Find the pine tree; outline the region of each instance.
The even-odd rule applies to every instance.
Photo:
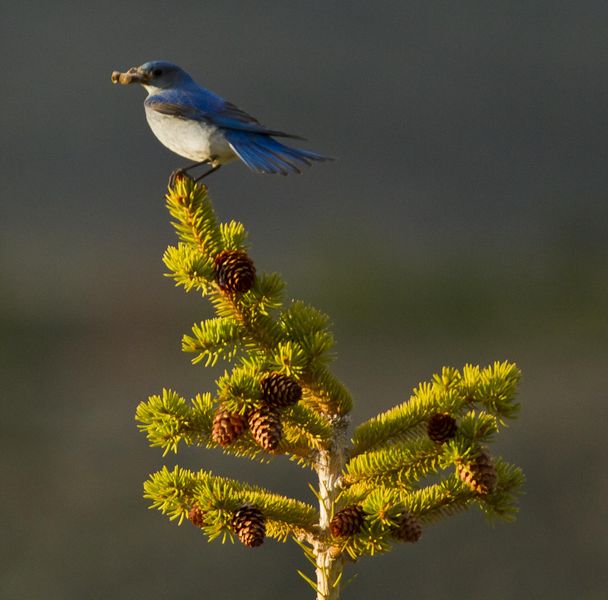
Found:
[[[499,361],[485,367],[466,365],[460,370],[446,366],[430,380],[417,386],[408,400],[359,425],[349,435],[351,396],[329,369],[334,341],[327,316],[302,301],[284,301],[284,283],[279,275],[259,272],[249,254],[245,227],[237,222],[218,223],[205,187],[182,177],[169,191],[165,200],[180,242],[166,250],[163,260],[175,284],[210,299],[216,316],[195,324],[182,341],[182,349],[193,355],[192,362],[212,365],[222,359],[232,367],[216,380],[216,391],[200,393],[189,401],[170,389],[139,404],[135,415],[151,446],[177,453],[181,444],[215,448],[250,459],[267,461],[279,455],[288,456],[303,468],[317,471],[317,506],[276,494],[268,489],[201,471],[164,467],[144,483],[144,494],[156,508],[181,524],[187,518],[211,539],[235,535],[246,547],[257,547],[267,538],[298,543],[315,569],[317,581],[298,571],[314,589],[318,600],[339,599],[343,568],[347,560],[390,551],[398,544],[416,542],[431,524],[474,506],[492,518],[512,520],[516,513],[516,497],[524,479],[520,469],[491,454],[488,446],[493,438],[518,411],[515,395],[521,372],[514,364]]]

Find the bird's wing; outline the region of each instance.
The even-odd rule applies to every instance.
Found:
[[[298,136],[279,131],[268,129],[259,123],[259,121],[233,104],[211,94],[207,97],[199,97],[188,94],[166,91],[148,97],[144,103],[147,108],[160,113],[186,119],[204,122],[215,125],[221,128],[257,133],[265,135],[298,139],[305,139]]]

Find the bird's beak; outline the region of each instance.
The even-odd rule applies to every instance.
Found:
[[[140,71],[138,67],[132,67],[126,72],[122,72],[116,71],[112,72],[111,78],[113,83],[116,84],[127,85],[133,83],[139,83],[143,84],[147,83],[149,79],[148,75]]]

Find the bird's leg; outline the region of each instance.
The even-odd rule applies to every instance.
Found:
[[[202,161],[194,163],[184,168],[180,168],[173,171],[170,176],[169,181],[169,187],[173,187],[177,181],[178,177],[187,176],[187,172],[202,165],[208,163],[208,159]]]
[[[212,173],[218,170],[223,165],[219,164],[210,169],[194,180],[196,184],[197,183]]]

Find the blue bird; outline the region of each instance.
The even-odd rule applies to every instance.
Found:
[[[139,83],[149,92],[144,104],[147,121],[155,136],[168,148],[179,155],[197,162],[173,173],[170,182],[174,182],[176,177],[204,164],[212,167],[195,180],[197,181],[216,171],[222,166],[238,158],[256,173],[279,174],[300,173],[301,167],[333,159],[312,151],[288,146],[273,138],[277,137],[297,139],[304,139],[284,132],[266,128],[256,119],[233,104],[199,85],[180,66],[164,61],[150,61],[123,73],[115,71],[112,75],[112,82],[123,84]]]

